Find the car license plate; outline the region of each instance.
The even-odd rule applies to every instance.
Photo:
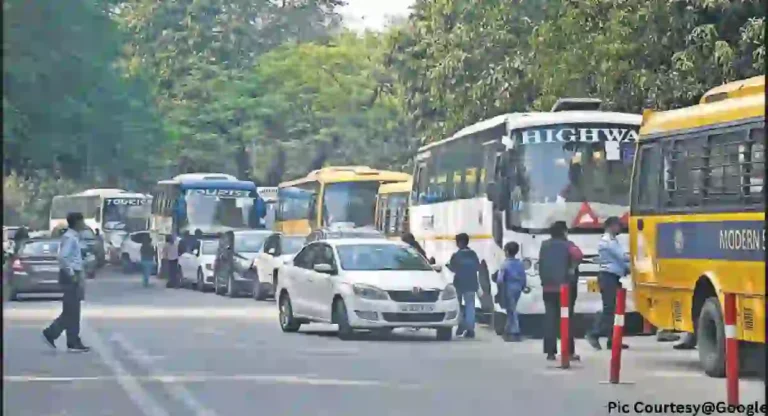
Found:
[[[597,279],[590,279],[588,280],[587,281],[587,286],[588,292],[595,293],[599,293],[600,291],[599,284]]]
[[[434,305],[413,304],[400,305],[400,312],[430,312],[434,311]]]
[[[35,266],[35,271],[40,272],[58,272],[59,270],[60,269],[56,266],[37,266],[36,268]]]

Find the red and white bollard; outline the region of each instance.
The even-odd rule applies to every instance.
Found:
[[[736,295],[727,293],[724,295],[725,347],[726,380],[727,386],[727,401],[729,405],[739,405],[739,360],[736,318]]]
[[[623,343],[623,332],[625,319],[626,299],[626,289],[622,288],[617,288],[615,308],[614,325],[611,344],[612,342],[609,378],[608,384],[635,384],[627,381],[620,382],[621,358]]]
[[[559,368],[566,369],[570,368],[570,318],[569,314],[570,298],[570,287],[566,284],[562,284],[560,288],[560,337],[561,363]]]

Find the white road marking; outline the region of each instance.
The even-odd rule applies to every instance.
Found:
[[[90,305],[87,309],[83,309],[82,317],[92,319],[163,319],[186,318],[232,318],[254,320],[268,320],[277,319],[277,312],[270,309],[251,309],[193,308],[180,308],[114,307],[101,307]],[[54,318],[60,313],[60,308],[45,308],[25,309],[5,308],[2,313],[5,320],[45,320]]]
[[[119,384],[127,394],[131,400],[145,416],[170,416],[170,414],[164,409],[143,389],[134,376],[130,374],[114,356],[112,352],[104,343],[95,331],[90,330],[90,329],[83,320],[81,323],[81,333],[90,344],[93,349],[101,359],[103,363],[113,371]]]
[[[167,392],[174,398],[185,405],[191,411],[196,415],[201,416],[216,416],[217,414],[212,410],[207,408],[195,398],[193,394],[182,385],[177,383],[164,383]],[[134,361],[141,365],[150,376],[154,376],[161,380],[157,370],[153,360],[149,359],[149,355],[140,349],[131,344],[127,339],[118,333],[114,333],[110,340],[120,345]]]
[[[162,375],[156,374],[143,377],[134,377],[135,380],[145,382],[158,382],[166,384],[191,383],[202,383],[214,381],[242,381],[266,384],[311,385],[322,386],[344,386],[367,387],[390,387],[410,389],[422,387],[414,384],[395,384],[374,380],[325,379],[310,375],[276,375],[254,374],[218,375],[184,374],[170,375]],[[8,382],[28,383],[33,382],[70,382],[93,381],[101,382],[108,381],[117,381],[119,377],[111,376],[69,377],[27,376],[4,376],[3,381]]]

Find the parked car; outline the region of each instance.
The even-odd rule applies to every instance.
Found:
[[[89,227],[85,227],[80,233],[80,239],[82,244],[95,256],[97,263],[97,268],[102,267],[106,262],[106,257],[104,243],[103,239],[98,235]],[[55,228],[51,233],[51,237],[58,239],[67,231],[68,227]]]
[[[201,240],[191,247],[179,256],[179,260],[180,278],[183,285],[191,285],[200,291],[205,291],[209,288],[214,286],[213,277],[213,268],[217,252],[218,240]]]
[[[141,259],[140,250],[142,242],[145,238],[150,238],[150,233],[147,231],[131,232],[123,239],[120,247],[121,265],[124,273],[131,273],[139,270]],[[152,267],[152,274],[154,275],[157,271],[157,267]]]
[[[397,327],[435,328],[439,340],[451,340],[453,327],[458,325],[459,305],[455,288],[438,273],[440,266],[432,266],[412,248],[404,243],[383,239],[333,239],[311,243],[303,248],[292,261],[281,269],[277,287],[280,325],[284,332],[297,332],[302,324],[316,322],[338,324],[338,338],[350,339],[355,331],[362,329],[387,332]]]
[[[30,239],[23,243],[13,261],[8,278],[9,299],[16,301],[19,294],[38,293],[63,293],[58,280],[59,276],[58,253],[61,241],[57,238],[43,238],[41,239]],[[94,278],[97,266],[97,260],[90,250],[84,248],[83,253],[84,259],[84,271],[87,278]]]
[[[230,297],[236,297],[243,293],[252,294],[253,288],[253,275],[250,271],[254,259],[262,249],[264,242],[273,233],[267,230],[240,230],[234,232],[234,246],[230,248],[226,233],[222,234],[214,266],[214,293],[221,295],[225,294]]]
[[[281,233],[274,233],[265,240],[262,250],[257,255],[254,259],[250,268],[250,273],[252,273],[253,287],[252,295],[255,300],[263,300],[274,295],[280,268],[286,263],[291,261],[304,245],[305,237],[301,236],[288,236]]]

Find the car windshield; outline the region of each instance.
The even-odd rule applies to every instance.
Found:
[[[282,255],[293,254],[298,253],[304,245],[305,238],[301,237],[294,237],[286,238],[284,237],[282,241]]]
[[[197,189],[189,189],[183,198],[178,200],[177,207],[181,214],[181,230],[191,231],[199,229],[204,232],[219,232],[223,230],[242,228],[258,228],[259,222],[255,210],[255,198],[249,195],[249,191],[218,189],[205,190]],[[244,196],[239,196],[241,192]]]
[[[216,241],[203,241],[202,244],[202,255],[216,255],[218,246],[218,242]]]
[[[53,256],[57,255],[59,248],[59,241],[50,240],[48,241],[31,241],[26,243],[23,247],[20,252],[22,255],[29,256],[44,256],[49,255]]]
[[[379,182],[367,181],[365,182],[352,182],[334,183],[326,185],[323,197],[323,219],[325,225],[332,225],[336,223],[342,223],[346,222],[354,224],[354,226],[374,226],[376,198],[379,186]]]
[[[431,266],[413,248],[394,244],[357,244],[355,245],[345,245],[337,246],[337,250],[339,255],[341,268],[345,270],[368,271],[395,270],[400,271],[423,271],[432,270]]]
[[[234,251],[238,253],[256,253],[260,252],[264,242],[269,235],[266,233],[237,233],[235,236]]]
[[[638,126],[588,123],[572,125],[550,125],[522,130],[512,131],[512,137],[517,146],[508,151],[508,163],[506,177],[510,179],[509,192],[510,200],[507,222],[511,229],[546,230],[554,221],[565,221],[573,228],[589,228],[601,233],[600,221],[610,216],[620,217],[627,212],[631,172]]]
[[[148,222],[150,215],[150,200],[146,198],[105,198],[103,208],[104,212],[103,227],[106,230],[122,230],[128,232],[142,231],[148,229]]]

